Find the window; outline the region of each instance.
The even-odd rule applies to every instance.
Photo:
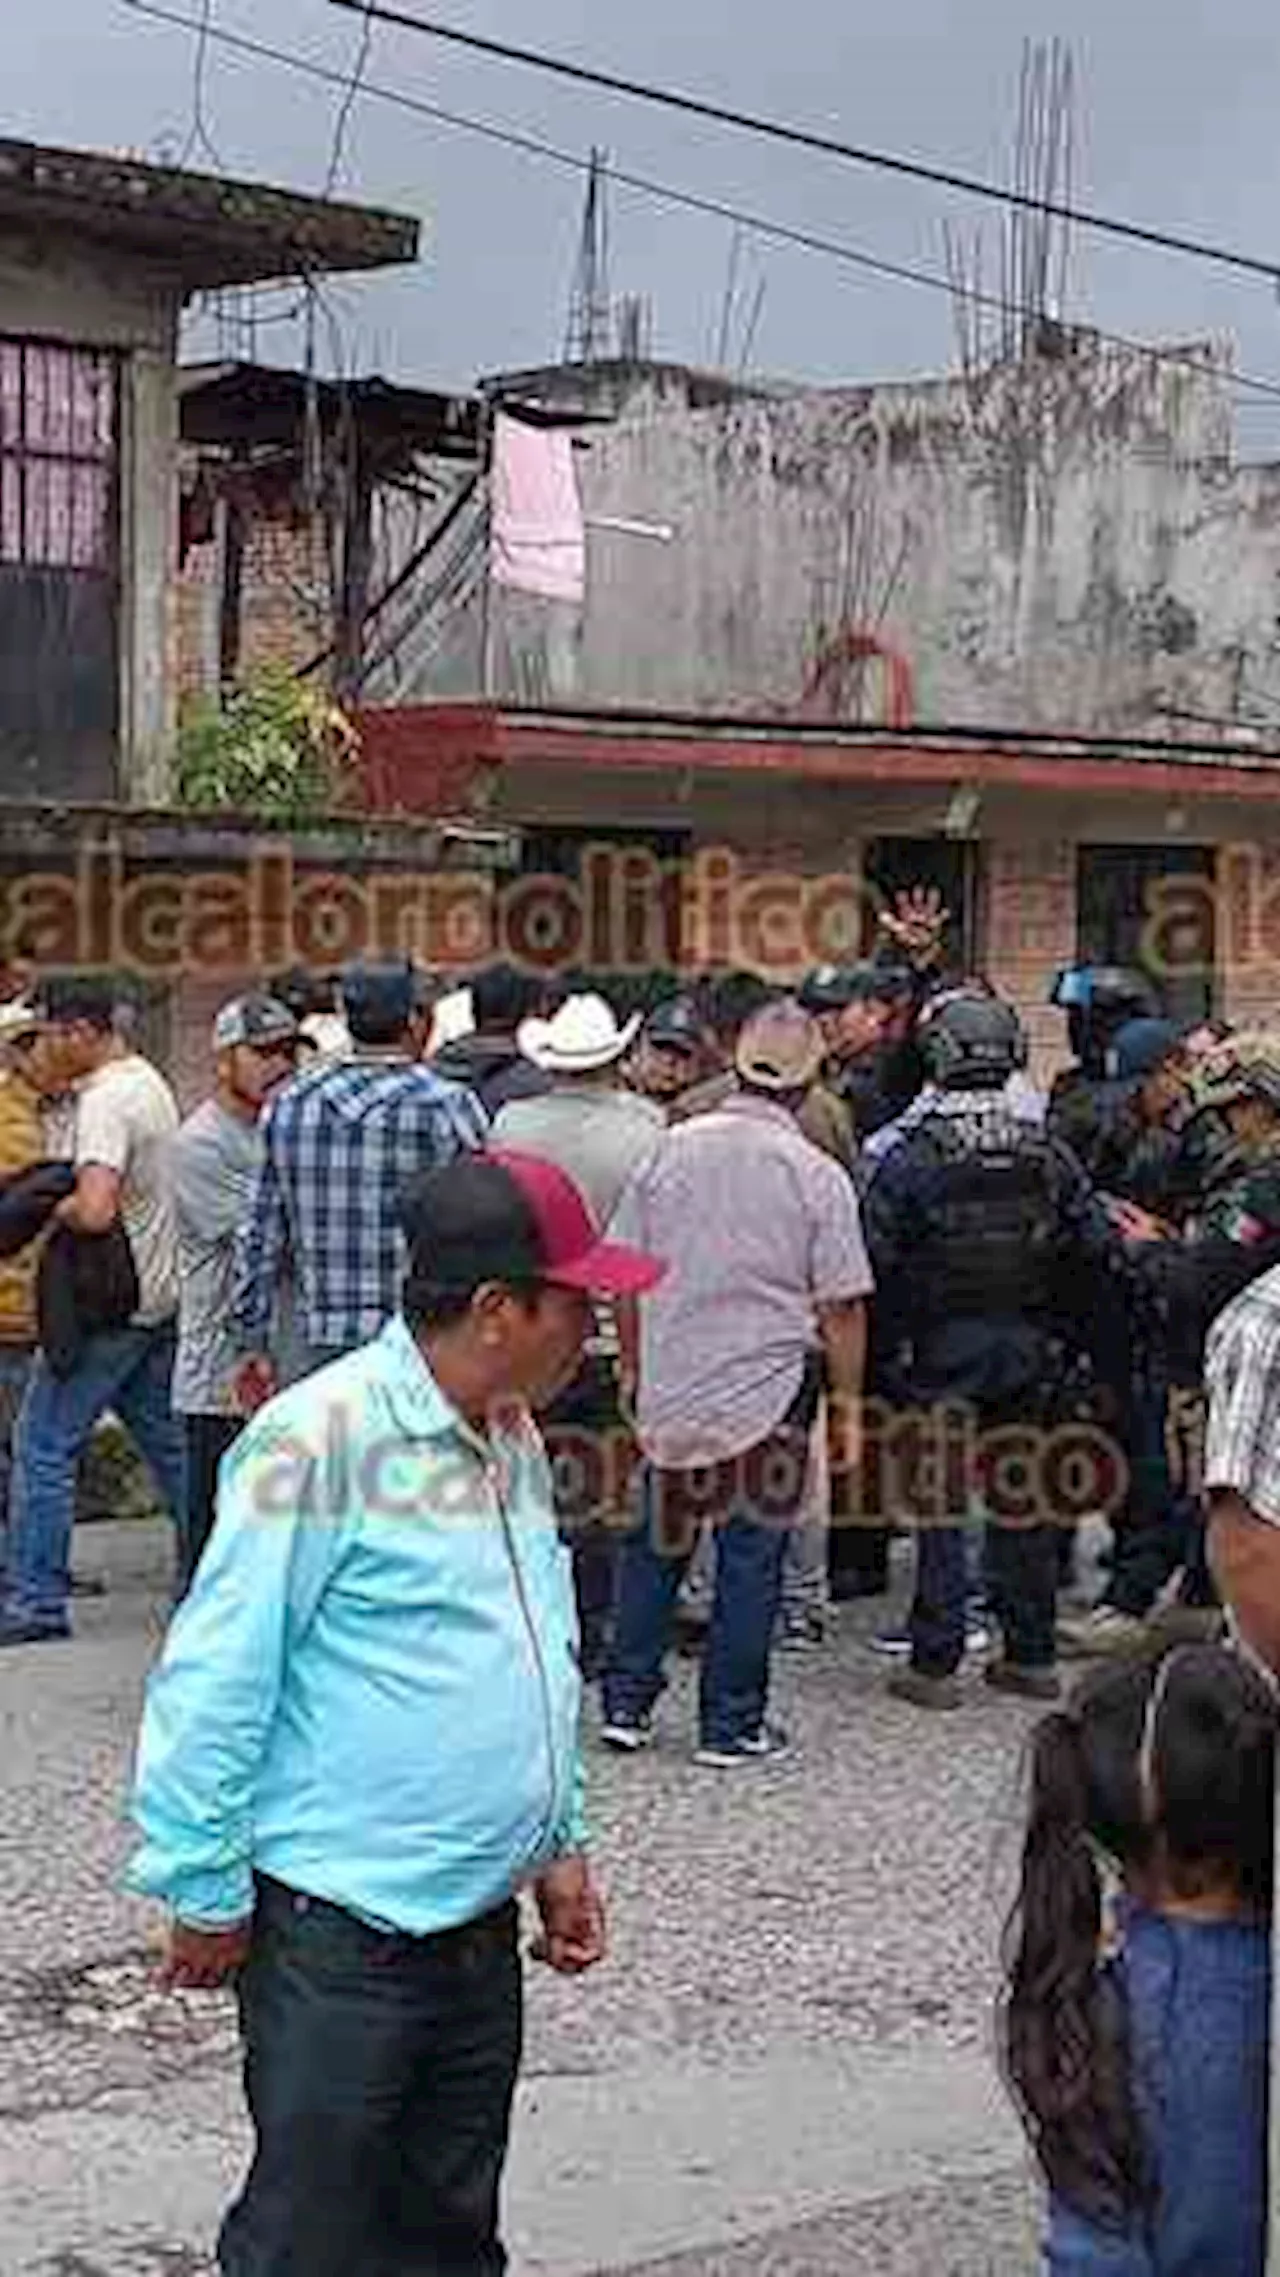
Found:
[[[1192,1022],[1212,1014],[1215,953],[1213,884],[1216,866],[1212,848],[1166,844],[1162,845],[1084,845],[1078,852],[1078,955],[1081,962],[1114,964],[1146,972],[1168,1017]]]
[[[93,348],[0,336],[0,761],[7,795],[109,798],[116,796],[119,713],[119,365],[116,357]]]
[[[113,567],[117,406],[116,363],[111,355],[35,342],[0,341],[0,561],[7,565],[105,572]]]

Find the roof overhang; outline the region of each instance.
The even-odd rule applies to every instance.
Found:
[[[320,815],[287,825],[273,825],[250,815],[67,802],[1,800],[0,805],[0,860],[16,867],[27,861],[75,859],[101,850],[127,863],[226,864],[236,866],[273,855],[287,857],[296,868],[321,867],[349,874],[384,868],[508,870],[519,864],[520,844],[518,829],[473,823],[464,815]]]
[[[478,771],[536,766],[598,772],[704,775],[852,784],[974,785],[1105,797],[1145,794],[1280,801],[1280,750],[1246,744],[1195,746],[1130,739],[1073,738],[987,729],[915,727],[899,731],[777,718],[652,714],[598,709],[545,711],[519,707],[456,703],[371,709],[361,715],[365,760],[375,804],[412,810],[419,768],[424,786],[435,783],[445,753],[453,770],[468,756]]]
[[[156,165],[125,155],[66,150],[0,139],[0,230],[22,228],[44,237],[69,236],[161,267],[186,292],[265,282],[290,276],[372,270],[417,260],[421,226],[415,218],[291,192],[277,187]]]
[[[421,454],[478,463],[481,454],[480,405],[476,398],[401,386],[373,376],[340,382],[312,378],[302,371],[241,361],[183,366],[178,373],[182,440],[203,448],[293,450],[303,445],[312,403],[326,431],[354,418],[363,442],[378,458]]]

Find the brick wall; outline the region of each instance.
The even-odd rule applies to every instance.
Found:
[[[1223,1016],[1239,1026],[1275,1025],[1280,1011],[1280,848],[1244,844],[1221,850],[1218,866],[1218,926],[1217,945],[1220,1006]]]
[[[996,986],[1016,1003],[1026,1023],[1034,1072],[1046,1079],[1069,1059],[1063,1015],[1045,1002],[1054,970],[1074,961],[1076,946],[1076,847],[1064,840],[991,841],[985,849],[985,921],[980,927],[980,963]]]
[[[241,625],[241,671],[244,675],[273,662],[298,670],[329,644],[332,634],[330,573],[324,519],[318,515],[300,523],[284,516],[255,521],[247,536],[243,569]],[[222,543],[217,540],[191,547],[178,582],[178,684],[181,697],[188,697],[215,686],[219,662],[219,622],[223,569]]]

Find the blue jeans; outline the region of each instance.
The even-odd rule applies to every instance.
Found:
[[[602,1694],[607,1717],[630,1721],[649,1714],[664,1685],[663,1668],[681,1583],[704,1525],[715,1530],[715,1588],[710,1626],[701,1666],[700,1725],[703,1745],[729,1748],[760,1733],[767,1705],[770,1651],[779,1608],[785,1551],[804,1493],[816,1386],[807,1389],[771,1438],[741,1456],[698,1473],[665,1472],[646,1464],[642,1472],[640,1522],[622,1543],[616,1627]]]
[[[14,1432],[35,1355],[29,1347],[0,1345],[0,1582],[7,1570],[9,1507],[12,1485]]]
[[[69,1556],[74,1514],[77,1465],[99,1417],[110,1408],[129,1430],[153,1475],[176,1529],[180,1564],[184,1562],[187,1516],[185,1441],[182,1420],[171,1412],[170,1393],[176,1337],[172,1323],[154,1327],[131,1326],[91,1336],[73,1376],[61,1381],[38,1354],[29,1379],[16,1426],[10,1518],[9,1612],[52,1631],[63,1632],[68,1628]]]

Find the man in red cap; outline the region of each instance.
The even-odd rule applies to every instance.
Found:
[[[578,1733],[580,1684],[570,1562],[558,1539],[547,1461],[530,1414],[574,1376],[595,1297],[621,1298],[653,1287],[662,1269],[643,1253],[599,1240],[579,1191],[555,1165],[510,1151],[465,1159],[419,1176],[403,1202],[410,1265],[401,1310],[375,1340],[311,1376],[259,1411],[221,1467],[216,1527],[148,1690],[133,1811],[143,1837],[130,1880],[170,1905],[169,1982],[204,1987],[237,1975],[256,2157],[219,2242],[223,2277],[337,2277],[499,2273],[498,2196],[521,2046],[516,1893],[531,1886],[542,1922],[535,1954],[566,1975],[592,1967],[604,1954],[603,1914],[585,1853]]]

